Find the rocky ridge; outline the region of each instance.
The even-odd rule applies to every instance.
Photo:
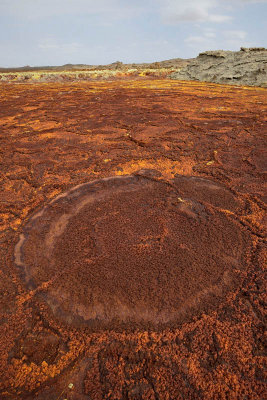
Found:
[[[225,84],[241,85],[267,87],[267,49],[263,48],[247,48],[241,47],[239,52],[218,50],[216,51],[207,51],[202,53],[179,71],[171,73],[169,78],[180,80],[190,80],[210,82]]]
[[[0,67],[0,72],[4,73],[13,72],[22,72],[45,71],[59,71],[61,72],[70,71],[111,70],[121,70],[136,69],[140,70],[148,68],[152,69],[167,68],[181,68],[187,65],[192,59],[172,58],[174,59],[165,60],[156,62],[146,63],[124,63],[120,61],[116,61],[112,63],[105,65],[99,65],[77,64],[67,64],[60,66],[28,66],[9,68]]]
[[[139,78],[143,79],[147,77],[164,79],[173,72],[177,72],[191,61],[190,59],[186,60],[178,58],[157,62],[150,63],[128,64],[119,61],[106,65],[67,64],[60,66],[46,66],[34,67],[28,66],[16,68],[0,68],[0,82],[55,82],[108,80],[120,79]]]

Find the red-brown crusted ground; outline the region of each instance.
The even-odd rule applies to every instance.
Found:
[[[88,184],[80,185],[53,200],[29,220],[15,248],[15,263],[21,269],[29,289],[36,289],[45,284],[47,288],[40,294],[59,318],[75,325],[84,322],[90,326],[114,329],[122,323],[124,327],[132,330],[135,325],[145,328],[166,324],[172,328],[185,319],[189,320],[194,311],[207,311],[208,306],[217,306],[227,291],[236,287],[239,270],[246,270],[251,249],[249,236],[225,214],[233,207],[237,208],[231,192],[209,180],[184,178],[191,197],[183,197],[182,185],[179,178],[168,182],[143,175],[148,171],[143,170],[141,175],[129,175],[94,181]],[[224,206],[224,212],[219,212],[209,201],[212,197]],[[201,204],[194,199],[198,193],[207,201]]]
[[[264,374],[264,266],[266,262],[264,213],[266,196],[264,190],[264,135],[266,128],[266,91],[262,89],[239,88],[199,83],[186,83],[154,80],[102,83],[2,85],[0,117],[1,131],[1,237],[0,357],[1,399],[20,399],[261,399],[265,397]],[[89,265],[93,256],[88,226],[97,217],[89,203],[74,216],[71,225],[54,242],[53,258],[59,265],[64,254],[70,252],[62,279],[55,275],[55,267],[38,256],[47,250],[40,238],[41,219],[31,219],[47,205],[52,204],[59,207],[54,216],[62,215],[62,207],[71,209],[75,204],[74,199],[64,204],[62,196],[50,203],[58,196],[81,184],[99,180],[97,193],[103,193],[101,178],[134,174],[118,181],[125,188],[125,178],[135,185],[135,200],[124,192],[114,193],[114,179],[107,181],[107,192],[113,194],[105,199],[108,210],[116,210],[114,216],[108,214],[109,227],[106,232],[104,199],[99,204],[96,256],[103,257],[103,249],[109,249],[106,269],[112,259],[117,269],[112,271],[109,280],[99,273],[99,264],[93,264],[95,273],[87,286],[88,274],[82,275],[85,255],[76,250],[89,249]],[[80,323],[79,317],[87,320],[86,309],[99,301],[104,305],[98,312],[104,322],[112,316],[123,322],[98,325]],[[136,277],[131,283],[123,274],[121,260],[117,263],[113,257],[116,241],[119,245],[120,256],[134,251],[137,262],[126,260]],[[217,290],[212,299],[207,293],[181,317],[174,317],[188,298],[196,298],[200,291],[211,286]],[[112,289],[122,284],[121,294],[131,318],[121,318]],[[161,309],[175,312],[166,325],[159,325],[156,316]],[[145,268],[144,281],[140,281],[141,257],[145,253],[144,264],[154,266],[151,281]],[[122,215],[126,230],[124,239],[113,229],[118,223],[117,215]],[[97,287],[98,279],[100,287],[94,304],[88,301],[85,292]],[[25,260],[19,254],[18,240],[27,233],[29,238],[25,243]],[[146,310],[143,320],[137,310],[141,303]],[[28,280],[23,267],[27,258],[30,272]],[[81,228],[86,234],[87,242],[81,243]],[[189,281],[190,277],[187,294],[180,283]],[[166,273],[167,264],[171,266],[172,280]],[[156,170],[162,174],[145,171],[135,174],[140,169]],[[150,220],[145,213],[145,205],[152,216]],[[169,258],[168,264],[160,251],[164,251]],[[139,225],[133,222],[136,209]],[[179,264],[172,259],[179,252]],[[99,239],[104,236],[105,241],[99,248]],[[73,307],[83,300],[83,308]],[[177,229],[177,223],[183,226],[185,230]],[[134,234],[128,237],[130,226]],[[73,257],[77,265],[70,266]],[[76,245],[71,249],[72,237]],[[161,210],[159,219],[155,210]],[[161,255],[160,261],[152,257]],[[109,303],[104,302],[106,292]],[[161,303],[167,295],[169,301]],[[114,241],[109,240],[114,232]]]

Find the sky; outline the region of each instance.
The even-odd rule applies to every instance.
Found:
[[[0,0],[0,67],[7,67],[73,64],[107,64],[118,61],[126,63],[152,62],[175,58],[187,58],[196,57],[201,51],[222,49],[227,50],[237,50],[241,47],[267,47],[267,0]]]

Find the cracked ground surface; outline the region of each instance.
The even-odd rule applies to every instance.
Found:
[[[0,182],[0,275],[0,399],[69,399],[263,399],[265,395],[265,363],[264,308],[265,303],[264,268],[266,262],[265,221],[266,201],[266,156],[264,152],[267,106],[265,89],[234,87],[203,83],[160,80],[129,80],[91,83],[0,84],[0,153],[1,159]],[[189,288],[191,297],[205,288],[205,281],[220,288],[209,301],[199,302],[194,312],[186,312],[183,318],[170,319],[165,325],[155,319],[156,311],[143,313],[148,316],[146,325],[139,322],[140,306],[136,299],[144,282],[150,285],[149,293],[141,289],[142,306],[160,308],[165,297],[171,300],[174,288],[156,278],[164,259],[154,266],[151,282],[148,274],[141,283],[137,280],[130,285],[132,299],[124,298],[136,324],[130,319],[128,324],[111,323],[106,325],[82,324],[60,314],[47,299],[56,290],[57,310],[65,307],[74,315],[73,306],[88,287],[78,267],[68,268],[55,287],[51,285],[50,261],[39,271],[43,254],[48,251],[34,240],[34,231],[29,230],[28,265],[32,265],[33,281],[25,279],[22,266],[16,257],[16,246],[35,215],[60,196],[69,193],[78,185],[99,182],[106,178],[130,175],[134,181],[149,183],[146,195],[141,191],[137,198],[140,205],[138,217],[145,229],[124,242],[132,250],[136,242],[142,250],[156,246],[171,255],[166,228],[178,235],[172,222],[175,218],[164,218],[159,222],[153,214],[153,207],[162,210],[162,187],[168,187],[168,213],[178,209],[177,221],[187,228],[182,233],[179,250],[186,266],[185,254],[197,238],[191,235],[193,229],[200,237],[199,251],[203,264],[199,270],[191,265],[190,275],[195,280]],[[118,281],[125,288],[128,282],[119,268],[110,278],[114,289],[109,289],[109,281],[101,282],[98,298],[107,293],[106,309],[99,311],[104,320],[107,315],[121,319],[116,302],[110,300]],[[105,203],[109,205],[109,224],[117,225],[110,215],[112,210],[118,215],[121,202],[134,209],[135,204],[129,196],[103,202],[98,215],[86,213],[90,221],[103,218]],[[213,251],[212,240],[202,239],[195,215],[213,224],[212,237],[219,242],[219,259]],[[65,242],[56,244],[67,253],[71,247],[72,238],[86,219],[77,214],[72,235],[65,234]],[[177,279],[178,295],[175,304],[166,300],[166,310],[171,311],[188,297]],[[109,248],[110,233],[99,221],[99,231],[106,233],[104,248]],[[149,203],[153,222],[151,228],[143,209]],[[124,221],[129,217],[128,229],[135,217],[125,208]],[[204,265],[212,267],[210,275],[203,278]],[[97,268],[90,283],[96,288]],[[225,264],[231,265],[229,274],[223,275]],[[57,266],[62,260],[59,251],[55,256]],[[58,203],[58,215],[62,214],[63,203]],[[83,305],[87,310],[91,303],[87,299]],[[121,239],[114,234],[114,240],[121,244]],[[228,289],[221,289],[221,278]],[[185,272],[182,281],[189,281]],[[73,296],[73,303],[64,295]],[[74,248],[81,244],[77,238]],[[232,256],[239,245],[241,250]],[[76,254],[77,266],[81,259]],[[138,259],[139,273],[142,267]]]

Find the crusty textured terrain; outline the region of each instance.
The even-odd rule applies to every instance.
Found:
[[[203,81],[219,83],[223,84],[242,85],[267,87],[267,49],[263,48],[242,48],[238,52],[218,50],[219,51],[207,51],[202,53],[179,71],[171,74],[171,79]]]
[[[264,334],[265,301],[264,270],[266,264],[265,229],[266,175],[265,132],[267,108],[266,89],[164,80],[123,80],[114,82],[25,84],[1,84],[0,99],[1,146],[0,241],[0,399],[37,400],[167,399],[263,399],[265,395],[264,361],[265,357]],[[115,246],[121,256],[116,262]]]
[[[226,214],[242,209],[242,204],[225,187],[206,179],[178,176],[172,181],[152,178],[151,174],[162,175],[156,170],[141,170],[132,175],[111,177],[77,186],[54,199],[29,219],[15,249],[15,262],[22,271],[28,288],[35,289],[49,282],[44,299],[59,318],[75,326],[85,324],[91,327],[116,329],[120,324],[133,330],[134,326],[145,329],[151,327],[176,326],[201,311],[216,307],[228,291],[236,287],[238,276],[235,270],[237,266],[242,270],[247,270],[251,248],[251,238]]]

